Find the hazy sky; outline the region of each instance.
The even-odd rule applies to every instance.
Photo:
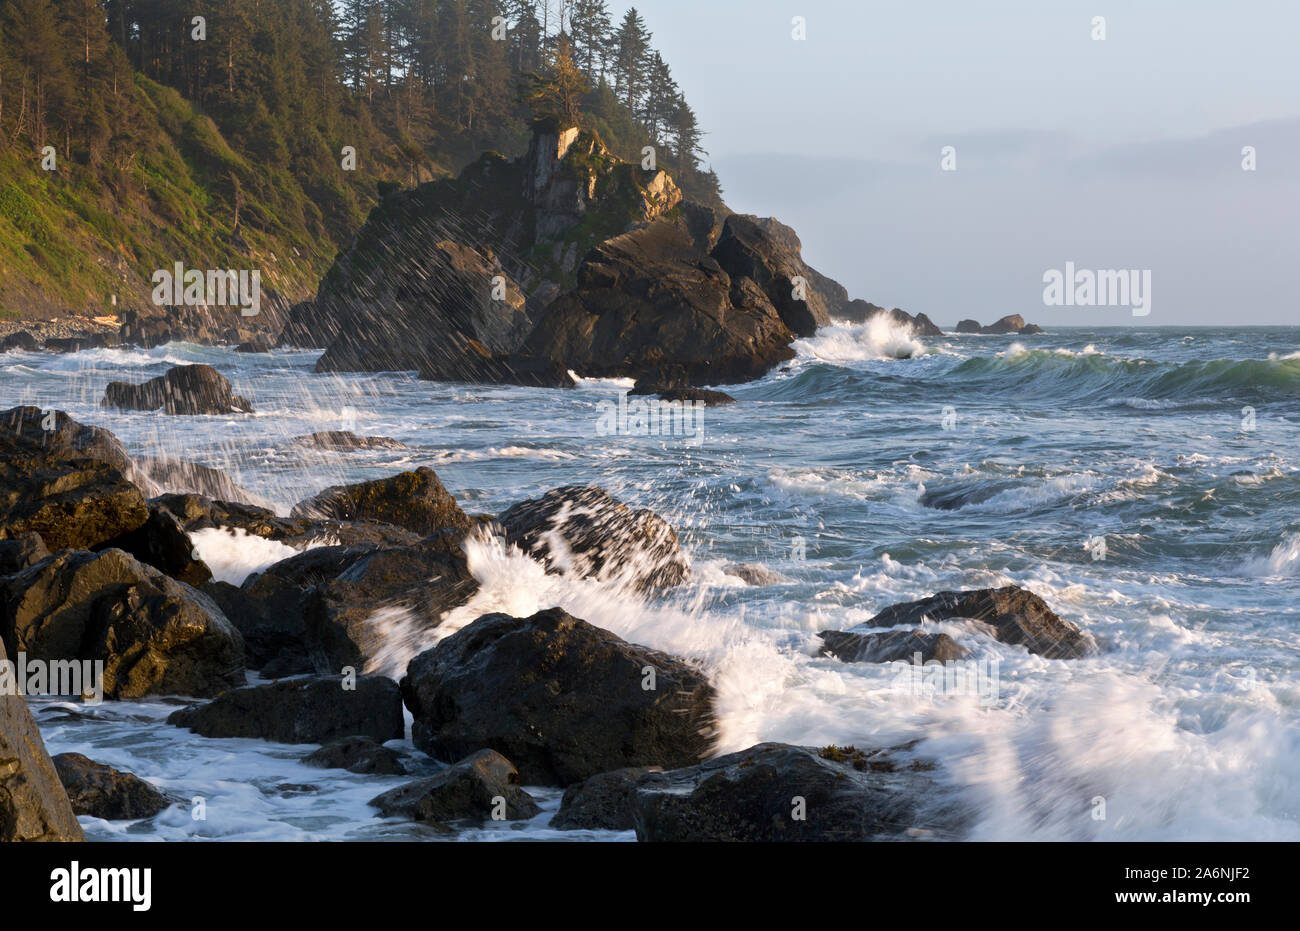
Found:
[[[986,322],[1011,312],[1043,324],[1116,325],[1300,323],[1300,301],[1294,279],[1300,264],[1300,2],[1171,0],[647,0],[636,4],[708,133],[705,142],[733,209],[777,217],[799,231],[808,262],[845,284],[853,296],[929,315],[944,325],[968,316]],[[1043,305],[1043,274],[1068,262],[1078,268],[1151,270],[1151,313],[1135,318],[1127,307],[1050,307]],[[1242,171],[1242,146],[1256,147],[1257,171]],[[940,170],[943,146],[956,149],[956,171]],[[790,37],[795,15],[806,19],[806,41]],[[1096,16],[1105,16],[1106,40],[1091,38]],[[615,1],[616,16],[632,4]]]

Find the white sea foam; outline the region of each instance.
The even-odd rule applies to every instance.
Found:
[[[820,329],[814,336],[796,341],[794,347],[802,358],[837,364],[868,360],[913,358],[925,354],[927,348],[916,336],[912,325],[899,323],[887,315],[877,315],[861,324],[837,324]]]
[[[247,533],[243,528],[213,527],[190,532],[190,539],[198,555],[211,569],[214,579],[241,586],[247,577],[299,552],[286,544]],[[329,541],[316,541],[308,547],[322,545]]]

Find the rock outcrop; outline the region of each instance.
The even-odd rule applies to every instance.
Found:
[[[309,590],[303,605],[305,640],[313,666],[320,674],[332,674],[347,666],[368,670],[385,644],[386,632],[375,623],[375,614],[383,609],[398,609],[408,613],[416,625],[429,629],[437,627],[446,612],[465,603],[478,589],[478,583],[471,575],[462,545],[462,535],[455,531],[433,535],[412,545],[380,549],[358,559],[336,577]]]
[[[925,620],[938,621],[961,619],[980,622],[986,625],[997,639],[1006,643],[1023,645],[1029,652],[1053,659],[1080,658],[1096,649],[1092,639],[1075,625],[1062,619],[1038,596],[1017,586],[1007,586],[996,589],[941,592],[922,600],[890,606],[866,622],[862,627],[871,628],[921,625]]]
[[[357,774],[392,775],[406,775],[407,771],[403,765],[399,753],[368,736],[351,736],[328,741],[318,750],[304,757],[302,761],[304,765],[322,768],[338,768]]]
[[[95,660],[104,661],[103,696],[114,700],[157,694],[209,696],[244,682],[242,637],[207,596],[114,548],[98,553],[64,550],[0,581],[0,636],[10,653],[25,652],[29,659],[46,661]]]
[[[633,820],[638,840],[684,842],[849,842],[919,839],[954,839],[965,825],[964,812],[952,797],[942,792],[931,773],[932,765],[914,758],[904,749],[861,751],[851,747],[815,749],[768,742],[680,770],[643,777],[632,793]]]
[[[555,608],[521,619],[502,614],[485,615],[413,659],[402,682],[403,697],[414,718],[412,737],[417,747],[442,760],[458,759],[477,748],[496,749],[515,763],[525,784],[566,785],[606,771],[632,766],[682,766],[698,761],[709,749],[713,723],[713,689],[699,671],[672,656],[638,646]]]
[[[496,518],[508,542],[546,563],[551,571],[620,582],[643,592],[674,586],[684,581],[689,571],[674,529],[650,509],[633,510],[597,486],[566,486],[512,506]]]
[[[61,412],[20,406],[0,413],[0,538],[12,538],[33,532],[39,533],[49,549],[93,547],[142,526],[149,516],[142,493],[126,477],[132,465],[125,451],[109,431],[80,424]]]
[[[252,405],[244,398],[234,394],[229,380],[210,365],[195,364],[174,367],[164,374],[140,384],[110,382],[106,388],[103,403],[106,407],[129,410],[158,411],[171,415],[214,415],[252,412]]]
[[[356,676],[352,683],[342,675],[278,681],[268,685],[248,687],[227,691],[205,704],[189,706],[170,715],[166,723],[186,728],[204,737],[256,738],[291,744],[320,743],[351,736],[366,736],[380,743],[403,737],[405,728],[397,685],[391,679],[377,676]]]
[[[328,519],[348,521],[361,520],[377,520],[426,535],[446,529],[467,529],[470,521],[431,468],[422,467],[386,478],[344,486],[333,486],[296,505],[290,513],[290,518]]]
[[[417,821],[439,823],[463,819],[486,820],[499,813],[505,820],[526,820],[540,813],[540,808],[532,797],[520,787],[518,773],[509,760],[493,750],[482,750],[468,756],[434,776],[414,781],[384,793],[368,802],[385,817],[403,816]]]
[[[749,277],[731,277],[713,257],[699,253],[681,222],[663,219],[599,243],[584,259],[574,288],[551,303],[522,347],[525,354],[550,359],[588,377],[638,377],[647,370],[670,363],[681,367],[693,386],[753,380],[794,355],[789,346],[794,336],[763,289]]]
[[[861,634],[848,631],[824,631],[819,635],[823,643],[821,654],[834,656],[844,662],[862,662],[881,663],[898,661],[913,662],[918,656],[921,663],[933,661],[946,662],[959,660],[968,652],[948,635],[918,630],[869,634]]]
[[[96,762],[78,753],[63,753],[53,757],[53,763],[75,813],[108,820],[132,820],[152,817],[172,804],[166,795],[132,773],[119,771],[105,764]]]
[[[24,697],[0,689],[0,842],[62,842],[83,840],[83,833]],[[10,662],[4,642],[0,639],[0,662]]]

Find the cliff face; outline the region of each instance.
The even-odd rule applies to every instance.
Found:
[[[287,344],[330,348],[319,369],[341,371],[413,368],[432,343],[450,332],[475,341],[495,353],[512,351],[521,342],[537,315],[556,295],[574,285],[579,262],[590,249],[634,224],[664,216],[681,205],[682,194],[666,171],[648,171],[615,158],[594,133],[573,128],[535,133],[526,155],[512,161],[487,152],[457,177],[387,194],[325,276],[315,300],[294,307],[281,338]]]

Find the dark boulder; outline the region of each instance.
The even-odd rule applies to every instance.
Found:
[[[256,339],[251,341],[241,343],[236,347],[235,351],[239,353],[254,354],[263,354],[270,353],[273,348],[270,341],[266,339]]]
[[[51,661],[83,660],[104,661],[104,696],[111,699],[136,698],[152,694],[211,695],[244,682],[243,639],[209,597],[114,548],[97,553],[65,550],[0,581],[0,635],[10,653],[24,651],[29,659]]]
[[[556,830],[597,830],[628,831],[634,829],[632,798],[637,785],[653,773],[663,772],[659,768],[630,767],[596,775],[567,787],[564,792],[560,808],[548,825]]]
[[[736,399],[730,395],[720,391],[686,387],[684,380],[672,379],[668,384],[657,380],[663,376],[657,372],[640,378],[629,392],[630,395],[656,395],[660,400],[679,402],[694,402],[709,406],[723,406],[736,403]]]
[[[192,541],[175,516],[163,506],[150,505],[148,518],[142,526],[99,545],[96,549],[116,548],[125,551],[140,561],[154,567],[172,578],[197,588],[212,578],[212,571],[197,555]]]
[[[526,820],[539,814],[541,809],[532,797],[519,786],[519,774],[509,760],[493,750],[479,750],[433,776],[414,781],[384,793],[371,800],[369,804],[380,809],[380,814],[385,817],[401,816],[418,821],[439,823],[462,819],[487,820],[499,812],[505,820]]]
[[[212,583],[204,588],[244,637],[248,668],[260,669],[267,678],[305,673],[313,670],[307,640],[306,610],[308,598],[313,589],[334,579],[355,562],[375,552],[373,545],[313,547],[250,576],[238,587],[220,582]],[[340,662],[334,671],[348,664]]]
[[[1029,652],[1053,659],[1080,658],[1093,650],[1094,646],[1091,638],[1075,625],[1062,619],[1037,595],[1014,585],[996,589],[941,592],[922,600],[891,606],[866,622],[865,627],[919,626],[926,620],[935,621],[963,619],[981,622],[989,626],[998,640],[1006,643],[1023,645]]]
[[[911,631],[902,631],[872,634],[861,634],[848,631],[824,631],[819,635],[823,643],[820,655],[831,655],[845,662],[861,662],[882,663],[898,661],[912,662],[918,654],[922,663],[931,661],[946,662],[959,660],[968,652],[947,634],[933,633],[918,629]]]
[[[169,716],[166,723],[186,728],[204,737],[262,739],[290,744],[323,743],[343,737],[366,736],[380,743],[405,736],[400,694],[394,680],[378,676],[358,676],[353,680],[339,676],[281,680],[270,684],[229,690],[208,703],[180,709]]]
[[[981,328],[980,333],[991,335],[999,335],[1017,333],[1027,325],[1022,316],[1017,314],[1005,316],[992,324]]]
[[[467,529],[470,521],[431,468],[422,467],[416,470],[381,479],[349,485],[329,487],[312,498],[299,503],[291,510],[290,517],[347,520],[369,519],[382,521],[421,534],[430,534],[446,529]]]
[[[404,444],[392,438],[380,436],[361,436],[349,431],[338,430],[318,432],[293,438],[289,444],[293,446],[333,451],[360,449],[383,449],[394,450],[407,448]]]
[[[843,287],[816,272],[804,263],[801,257],[801,243],[793,230],[773,219],[737,214],[727,217],[717,243],[710,254],[732,279],[749,278],[759,286],[788,328],[798,336],[810,336],[820,327],[828,325],[848,302],[848,295]]]
[[[905,840],[911,838],[951,839],[959,834],[966,818],[954,799],[942,792],[930,772],[932,765],[912,758],[905,749],[860,751],[855,748],[812,748],[766,743],[690,767],[649,777],[636,786],[632,798],[635,831],[639,841],[710,842],[780,842]]]
[[[432,630],[440,624],[446,612],[467,602],[479,588],[469,569],[459,532],[444,532],[408,546],[381,549],[361,557],[333,579],[310,589],[303,607],[306,641],[315,671],[324,674],[336,673],[346,666],[373,671],[372,665],[388,642],[387,632],[376,621],[376,614],[386,609],[408,612],[417,627]]]
[[[108,820],[131,820],[151,817],[170,806],[168,797],[148,783],[134,775],[91,760],[79,753],[63,753],[53,757],[53,762],[75,813]]]
[[[109,431],[80,424],[60,411],[18,406],[0,414],[0,538],[12,538],[31,532],[39,533],[49,549],[90,548],[143,525],[149,515],[141,492],[126,477],[132,463],[121,445]]]
[[[406,775],[407,771],[401,762],[398,752],[383,745],[371,737],[351,736],[327,742],[318,750],[303,758],[302,764],[320,768],[335,768],[358,774],[395,775]]]
[[[15,351],[34,352],[39,351],[40,346],[34,336],[26,331],[18,331],[7,335],[0,340],[0,353]]]
[[[501,614],[485,615],[413,659],[402,682],[403,699],[415,718],[412,734],[417,747],[442,760],[457,759],[476,748],[489,747],[509,756],[526,784],[564,785],[627,766],[678,766],[698,761],[709,749],[713,724],[713,690],[703,674],[679,659],[626,641],[554,607],[523,619]]]
[[[88,350],[108,348],[120,345],[121,341],[118,333],[92,333],[69,337],[58,337],[46,339],[44,343],[44,350],[59,353],[74,353]]]
[[[714,258],[701,254],[681,224],[663,219],[606,240],[589,252],[578,271],[576,287],[552,302],[520,349],[523,354],[548,359],[587,377],[639,377],[644,371],[667,364],[682,366],[694,386],[753,380],[795,355],[789,345],[795,337],[761,288],[747,277],[733,281]]]
[[[1046,332],[1042,327],[1036,324],[1026,324],[1017,331],[1018,335],[1038,335]]]
[[[83,833],[33,718],[25,697],[3,688],[0,692],[0,842],[59,842],[83,840]],[[0,662],[9,663],[4,642],[0,640]]]
[[[174,367],[164,374],[140,384],[110,382],[106,388],[103,403],[106,407],[129,410],[152,411],[162,410],[167,415],[215,415],[252,412],[253,408],[246,399],[234,394],[230,382],[220,372],[208,365],[197,364]]]
[[[507,541],[545,563],[549,570],[620,582],[642,591],[676,586],[687,577],[689,570],[673,527],[649,509],[633,510],[598,486],[566,486],[512,506],[497,518]],[[559,541],[563,546],[553,552]]]
[[[964,319],[956,325],[955,331],[960,334],[976,334],[980,333],[982,329],[978,321],[971,319]]]

